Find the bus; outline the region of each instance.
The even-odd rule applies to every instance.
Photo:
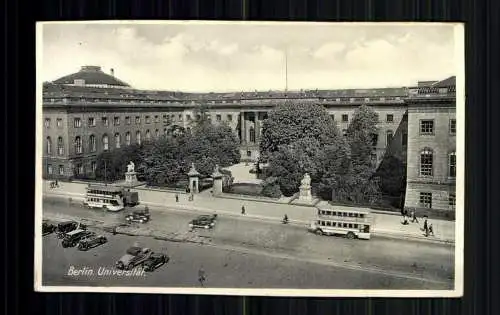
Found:
[[[99,185],[88,185],[86,189],[86,195],[84,205],[90,208],[97,208],[106,209],[110,211],[119,211],[125,208],[124,207],[123,188],[115,186]]]
[[[357,238],[362,239],[369,240],[372,221],[370,210],[366,208],[358,208],[328,205],[326,206],[318,207],[316,219],[311,222],[308,230],[319,235],[341,235],[351,239]]]

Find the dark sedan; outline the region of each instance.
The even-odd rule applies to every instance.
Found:
[[[153,253],[143,264],[144,271],[148,271],[149,272],[153,271],[161,266],[165,264],[169,261],[169,257],[165,254],[159,253]]]

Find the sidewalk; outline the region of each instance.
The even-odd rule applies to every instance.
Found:
[[[179,193],[179,202],[175,202],[175,193],[139,189],[139,198],[141,204],[155,206],[165,206],[182,210],[193,210],[235,216],[241,216],[241,206],[245,207],[246,217],[264,220],[280,221],[286,213],[292,224],[308,225],[311,220],[315,217],[317,209],[312,207],[244,200],[220,198],[196,194],[193,201],[188,201],[188,195]],[[397,215],[372,213],[374,219],[372,231],[374,235],[403,239],[409,239],[445,243],[454,243],[455,237],[455,222],[443,220],[429,220],[433,225],[435,236],[425,237],[422,230],[423,220],[419,219],[419,223],[401,224],[401,217]],[[49,188],[48,182],[44,182],[43,189],[44,195],[66,195],[73,198],[84,197],[86,184],[76,183],[61,183],[59,188]]]

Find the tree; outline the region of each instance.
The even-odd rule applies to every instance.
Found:
[[[402,198],[406,185],[406,166],[401,160],[394,156],[388,154],[382,161],[375,175],[380,178],[380,184],[382,193],[385,198],[390,199],[390,203],[395,207],[399,207],[399,199]]]
[[[379,180],[375,175],[376,165],[374,164],[372,156],[374,152],[374,139],[376,139],[378,118],[377,114],[368,106],[362,105],[355,111],[354,116],[347,130],[347,140],[349,148],[349,162],[344,165],[345,169],[345,173],[339,180],[336,196],[341,200],[358,203],[373,202],[380,198],[380,185]]]
[[[311,104],[300,104],[288,102],[278,106],[268,113],[268,117],[263,123],[260,145],[261,162],[267,161],[271,153],[278,151],[279,147],[283,145],[288,145],[298,140],[306,137],[318,140],[321,145],[334,143],[340,135],[334,122],[325,108],[319,105]]]
[[[133,144],[132,145],[99,154],[96,160],[96,165],[95,176],[97,180],[102,180],[113,181],[123,179],[126,171],[126,166],[132,161],[136,165],[140,165],[142,162],[142,156],[141,152],[150,144],[144,145]],[[139,177],[143,176],[139,173]]]

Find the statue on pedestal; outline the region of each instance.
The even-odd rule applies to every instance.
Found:
[[[127,171],[125,174],[125,180],[128,185],[131,185],[137,182],[137,178],[135,170],[135,165],[131,160],[127,166]]]
[[[312,199],[311,188],[311,179],[308,173],[306,173],[301,181],[301,185],[299,189],[300,190],[299,199],[302,200],[308,200],[308,201]]]
[[[308,188],[309,188],[311,183],[311,179],[308,173],[306,173],[301,181],[301,187]]]
[[[127,166],[127,172],[129,173],[131,173],[135,172],[135,165],[131,160]]]

